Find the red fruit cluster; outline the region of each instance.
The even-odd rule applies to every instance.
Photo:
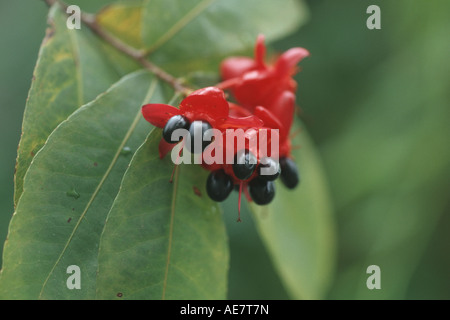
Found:
[[[265,56],[266,50],[264,42],[264,35],[259,35],[255,47],[255,58],[253,59],[246,57],[232,57],[223,61],[221,65],[221,74],[224,81],[220,87],[224,89],[230,89],[238,103],[251,112],[259,114],[264,113],[266,118],[271,118],[278,122],[280,133],[280,157],[290,157],[291,144],[288,135],[292,125],[295,108],[295,94],[297,87],[296,81],[292,78],[298,71],[297,64],[310,53],[304,48],[292,48],[281,54],[273,65],[267,65],[265,62]]]
[[[275,193],[274,181],[281,174],[282,181],[289,188],[295,188],[298,182],[298,173],[295,164],[291,159],[291,142],[289,136],[295,110],[295,94],[297,85],[292,76],[298,72],[297,63],[308,55],[308,51],[302,48],[293,48],[280,55],[273,65],[265,64],[265,52],[264,37],[259,35],[255,48],[255,58],[241,57],[229,57],[222,62],[220,69],[223,82],[214,87],[208,87],[195,91],[183,100],[178,108],[164,104],[147,104],[142,107],[143,117],[152,124],[163,129],[163,137],[159,146],[160,158],[164,157],[178,142],[190,145],[193,135],[201,133],[203,138],[211,128],[218,129],[223,138],[216,142],[213,150],[206,142],[202,148],[204,159],[215,156],[218,147],[224,156],[223,162],[210,164],[202,163],[203,167],[211,172],[207,182],[207,192],[214,201],[224,201],[235,186],[239,186],[240,194],[243,190],[249,200],[261,205],[271,202]],[[278,129],[279,149],[275,154],[263,153],[251,146],[247,141],[253,138],[259,139],[262,132],[271,129]],[[231,132],[227,129],[241,129],[246,132],[246,144],[244,150],[238,150],[236,144],[232,147],[226,143],[226,136]],[[174,141],[171,133],[181,128],[189,130],[190,136]],[[227,163],[225,158],[226,150],[233,148],[235,164]],[[260,175],[260,169],[270,166],[275,168],[272,175]],[[228,90],[237,103],[228,102],[224,90]],[[271,139],[276,138],[268,136],[267,141],[267,150],[271,150]],[[272,157],[278,160],[273,162]]]

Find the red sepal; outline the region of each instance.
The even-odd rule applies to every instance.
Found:
[[[284,141],[287,137],[287,133],[288,133],[285,127],[284,126],[274,114],[266,108],[259,106],[254,109],[254,114],[264,122],[264,126],[273,129],[278,129],[279,131],[280,141]]]
[[[257,127],[262,127],[264,123],[261,119],[254,115],[249,115],[251,116],[241,117],[237,117],[229,116],[226,120],[225,122],[220,125],[216,126],[219,130],[234,129],[242,128],[244,131],[248,128]]]
[[[159,148],[159,153],[160,159],[163,159],[167,154],[168,153],[176,146],[176,144],[172,144],[167,142],[163,139],[161,139],[159,145],[158,150]]]
[[[295,110],[295,98],[296,100],[295,94],[287,90],[282,92],[278,95],[270,106],[270,110],[273,115],[280,121],[287,134],[290,131],[293,121]]]
[[[236,78],[249,71],[255,69],[257,65],[253,59],[246,57],[231,57],[226,59],[221,63],[220,70],[223,79],[226,80]]]
[[[229,110],[229,106],[223,91],[215,87],[206,87],[208,88],[203,88],[196,91],[191,94],[182,101],[180,105],[180,110],[190,121],[199,120],[204,120],[209,122],[214,127],[215,123],[223,121],[227,118]]]
[[[235,117],[244,117],[251,116],[252,114],[248,109],[244,108],[241,106],[230,102],[229,105],[229,115]]]
[[[287,75],[291,76],[291,75],[295,74],[297,64],[304,58],[309,56],[309,51],[303,48],[298,47],[292,48],[283,53],[278,59],[275,66],[276,71],[280,76]]]
[[[153,125],[160,128],[164,128],[165,125],[170,118],[176,115],[181,114],[180,110],[172,106],[164,104],[147,104],[142,107],[142,113],[144,118]]]

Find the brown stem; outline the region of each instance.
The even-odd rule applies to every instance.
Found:
[[[157,76],[157,77],[171,85],[176,91],[181,93],[186,96],[190,94],[193,90],[182,85],[180,79],[176,78],[148,60],[146,58],[146,52],[142,50],[138,50],[128,45],[112,35],[99,26],[94,15],[81,12],[81,21],[93,31],[97,35],[112,46],[130,57],[136,61],[142,66]],[[66,11],[68,6],[64,3],[58,0],[44,0],[49,7],[57,3]]]

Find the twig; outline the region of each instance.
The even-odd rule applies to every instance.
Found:
[[[81,12],[81,21],[87,26],[96,34],[105,41],[118,50],[122,52],[136,61],[142,66],[157,76],[157,77],[171,85],[176,91],[181,93],[186,96],[190,94],[193,90],[182,85],[180,79],[176,78],[148,60],[146,57],[147,56],[146,51],[133,48],[103,29],[97,22],[94,15]],[[56,2],[63,8],[66,13],[68,6],[64,3],[58,0],[42,0],[49,6],[53,6]]]

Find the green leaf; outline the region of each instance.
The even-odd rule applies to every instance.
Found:
[[[111,31],[117,37],[121,39],[134,48],[143,48],[144,44],[142,40],[141,32],[142,26],[142,1],[131,1],[127,2],[118,3],[107,6],[96,15],[96,21],[104,28]]]
[[[85,26],[80,30],[69,30],[66,25],[67,15],[57,6],[52,6],[49,15],[49,27],[41,47],[32,82],[25,110],[23,124],[21,141],[19,145],[15,181],[15,196],[14,201],[16,206],[22,193],[24,176],[34,156],[44,144],[48,136],[56,127],[79,107],[95,98],[99,93],[103,92],[112,84],[120,78],[115,67],[104,58],[99,40]]]
[[[145,138],[151,126],[141,116],[141,107],[144,102],[152,101],[159,102],[164,99],[157,81],[150,74],[141,71],[125,77],[91,103],[78,110],[59,126],[50,136],[44,147],[36,155],[25,177],[24,191],[10,225],[8,239],[5,244],[3,269],[0,275],[0,298],[17,299],[87,299],[95,297],[98,246],[107,215],[120,186],[120,182],[131,158],[125,147],[135,151]],[[69,265],[78,265],[81,269],[81,290],[69,290],[66,286],[67,275],[66,270]]]
[[[146,1],[144,7],[143,34],[144,42],[151,52],[159,48],[166,47],[162,50],[182,49],[183,54],[193,58],[199,53],[205,56],[223,55],[224,53],[242,50],[253,44],[258,33],[263,33],[270,39],[278,38],[291,32],[299,26],[305,18],[305,9],[299,1],[281,0],[276,2],[264,0],[249,0],[245,1],[233,0],[176,0],[174,1]],[[192,46],[185,42],[179,40],[201,40],[202,46]],[[217,38],[223,35],[227,38]]]
[[[0,274],[0,298],[31,299],[74,299],[105,298],[120,297],[172,299],[226,298],[228,259],[225,229],[217,205],[207,199],[204,184],[206,172],[197,166],[179,167],[174,184],[159,185],[171,174],[170,162],[157,159],[156,142],[151,136],[148,142],[153,151],[150,159],[145,146],[136,154],[117,198],[120,182],[130,161],[128,148],[134,150],[141,144],[149,127],[140,114],[140,106],[151,98],[161,103],[167,90],[144,71],[127,76],[100,95],[125,72],[136,68],[136,64],[118,54],[84,27],[80,30],[69,30],[65,25],[66,15],[55,5],[50,12],[51,27],[42,46],[24,117],[23,134],[19,149],[16,182],[16,211],[12,219],[4,251],[3,268]],[[304,13],[296,0],[282,0],[276,5],[269,0],[239,3],[235,0],[225,0],[177,3],[187,6],[188,12],[174,11],[175,17],[166,18],[168,2],[160,1],[138,1],[125,5],[111,6],[97,15],[98,23],[134,46],[149,49],[153,61],[177,75],[214,65],[226,55],[252,48],[258,33],[265,33],[269,41],[288,33],[302,22]],[[71,264],[81,267],[82,290],[69,290],[66,285],[67,269]],[[142,212],[139,222],[150,221],[151,233],[137,232],[133,208]],[[142,257],[134,256],[136,263],[130,266],[122,263],[130,252],[148,254]],[[148,38],[148,26],[160,22],[158,30]],[[99,265],[99,243],[109,211],[109,218],[102,240]],[[139,241],[149,235],[155,238],[144,246]],[[202,46],[191,45],[202,38]],[[132,273],[144,277],[127,278]],[[141,190],[135,193],[136,180]],[[149,197],[148,191],[161,196]],[[122,276],[114,282],[117,271]]]
[[[205,188],[207,172],[197,165],[182,165],[177,168],[173,183],[169,182],[174,167],[169,155],[162,161],[158,155],[158,144],[161,138],[161,130],[154,130],[135,155],[125,176],[119,193],[109,214],[100,245],[97,299],[224,299],[226,295],[228,266],[228,252],[226,232],[220,211],[216,203],[208,198]]]
[[[256,38],[259,33],[265,34],[269,42],[288,34],[305,22],[307,17],[307,10],[303,2],[294,0],[249,0],[245,1],[233,0],[178,0],[172,1],[158,0],[142,1],[142,6],[136,1],[131,4],[120,4],[109,6],[97,16],[97,21],[109,31],[129,44],[148,51],[153,62],[171,72],[178,75],[185,76],[187,72],[209,69],[218,70],[217,66],[221,59],[228,55],[249,50],[253,48]],[[115,19],[119,16],[128,16],[122,21]],[[126,22],[133,19],[133,23]]]
[[[320,159],[306,131],[302,130],[293,141],[293,145],[298,145],[301,149],[294,150],[293,155],[298,166],[301,177],[301,184],[295,190],[289,190],[280,183],[276,185],[276,196],[272,203],[267,206],[251,205],[259,232],[269,252],[283,282],[293,299],[318,299],[323,298],[330,284],[335,264],[335,249],[336,245],[335,228],[329,192]]]

